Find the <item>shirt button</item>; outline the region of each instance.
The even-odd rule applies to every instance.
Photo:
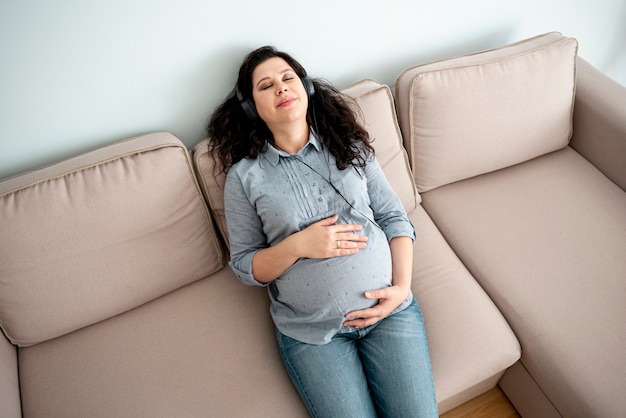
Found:
[[[312,187],[313,185],[313,187],[317,186],[317,182],[315,181],[314,180],[311,184]]]
[[[324,202],[324,198],[321,196],[320,195],[317,199],[318,203],[320,203]]]

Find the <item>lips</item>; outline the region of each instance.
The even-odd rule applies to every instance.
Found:
[[[288,106],[297,100],[293,97],[285,97],[278,103],[277,107],[283,107]]]

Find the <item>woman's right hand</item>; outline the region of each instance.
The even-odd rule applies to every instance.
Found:
[[[361,225],[349,224],[336,224],[339,216],[335,215],[313,224],[301,231],[294,233],[276,245],[258,251],[254,256],[252,262],[252,272],[255,279],[260,282],[265,283],[273,281],[300,258],[327,258],[354,254],[366,247],[367,237],[357,232],[362,230]]]
[[[313,224],[301,231],[292,235],[285,241],[289,241],[289,245],[294,245],[294,249],[300,254],[300,257],[311,258],[327,258],[354,254],[367,246],[367,236],[357,233],[362,230],[362,226],[354,224],[335,224],[338,220],[338,214],[333,216],[319,221]]]

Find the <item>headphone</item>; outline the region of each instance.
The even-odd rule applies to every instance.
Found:
[[[255,122],[259,117],[258,113],[254,104],[251,99],[246,99],[241,92],[237,83],[235,87],[235,92],[237,97],[244,112],[249,119]],[[315,93],[315,88],[312,80],[308,76],[304,76],[299,78],[304,86],[309,102]]]

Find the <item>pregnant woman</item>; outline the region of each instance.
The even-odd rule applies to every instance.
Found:
[[[235,88],[211,117],[208,127],[211,151],[227,173],[225,188],[225,207],[231,253],[230,266],[245,285],[267,286],[280,354],[286,370],[311,415],[315,417],[437,417],[437,408],[430,362],[422,314],[411,292],[413,242],[415,232],[400,202],[387,181],[375,157],[368,134],[358,123],[354,114],[354,104],[327,82],[309,78],[301,65],[288,54],[267,46],[251,51],[243,60]]]

